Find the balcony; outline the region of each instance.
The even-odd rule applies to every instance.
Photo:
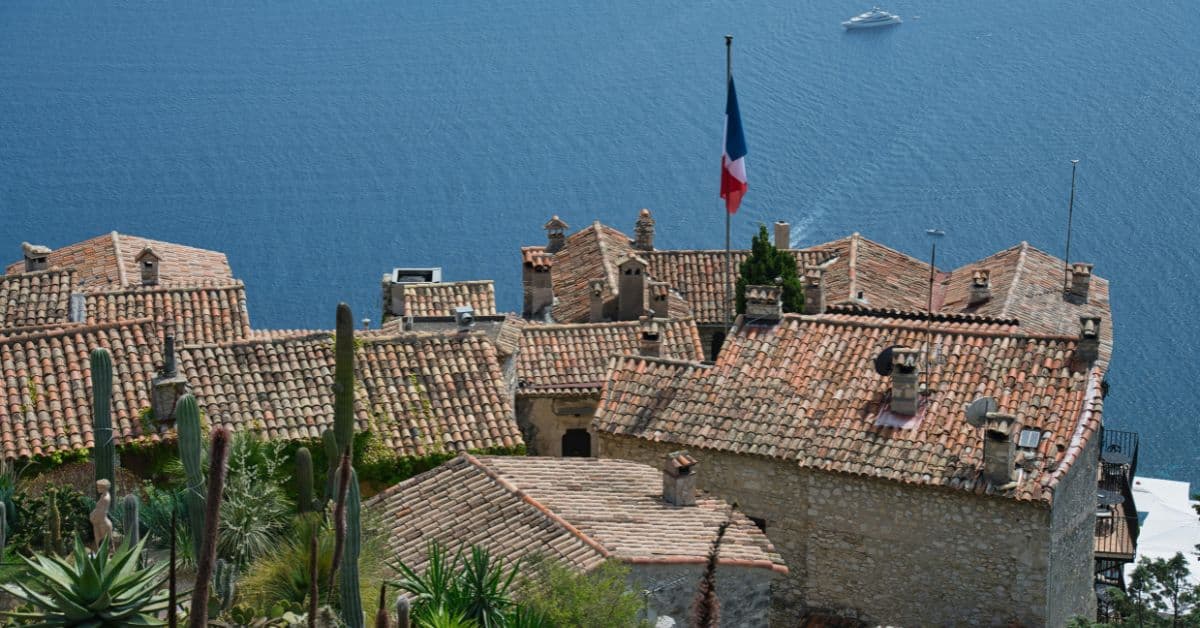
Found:
[[[1102,437],[1097,483],[1097,507],[1094,549],[1098,582],[1107,580],[1109,585],[1123,587],[1122,564],[1134,561],[1140,528],[1137,509],[1132,490],[1133,481],[1136,471],[1138,452],[1138,433],[1104,429]]]

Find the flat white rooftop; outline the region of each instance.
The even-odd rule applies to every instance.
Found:
[[[1151,559],[1172,557],[1176,552],[1182,552],[1189,562],[1192,584],[1200,584],[1200,562],[1196,555],[1196,545],[1200,543],[1200,516],[1192,507],[1199,502],[1192,501],[1189,483],[1185,482],[1143,477],[1135,477],[1132,489],[1139,514],[1144,516],[1139,535],[1136,560],[1146,557]],[[1127,579],[1137,562],[1126,566]]]

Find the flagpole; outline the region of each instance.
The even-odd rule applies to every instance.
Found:
[[[732,281],[731,244],[731,214],[725,207],[725,272],[726,276],[725,297],[727,316],[727,330],[733,323]],[[726,88],[728,91],[731,78],[731,50],[733,35],[726,35],[725,40],[727,51],[727,77]]]

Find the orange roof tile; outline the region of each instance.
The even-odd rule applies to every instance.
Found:
[[[244,286],[239,282],[223,282],[218,285],[203,285],[168,287],[152,286],[139,286],[124,290],[86,293],[87,322],[115,321],[148,317],[156,320],[160,333],[173,333],[180,344],[198,344],[233,341],[246,338],[251,333]]]
[[[0,329],[68,323],[70,304],[70,295],[74,285],[74,273],[69,270],[54,269],[42,271],[0,276]]]
[[[597,222],[567,237],[564,247],[553,255],[552,287],[557,302],[553,309],[553,316],[556,321],[566,323],[588,322],[590,314],[589,282],[594,279],[604,279],[609,287],[610,300],[616,298],[617,272],[619,263],[635,253],[628,236],[615,229]]]
[[[405,313],[414,317],[452,317],[457,306],[473,306],[476,316],[492,316],[497,314],[493,281],[489,280],[435,283],[414,283],[402,284]]]

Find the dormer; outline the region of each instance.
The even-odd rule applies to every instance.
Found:
[[[25,272],[32,272],[46,270],[49,266],[48,257],[52,250],[45,246],[32,244],[27,242],[22,242],[22,249],[25,268]]]
[[[146,247],[136,256],[135,261],[138,265],[140,270],[142,285],[157,285],[159,282],[159,268],[160,258],[150,247]]]
[[[543,227],[547,233],[548,242],[544,252],[554,254],[562,249],[565,244],[565,232],[570,226],[555,214]]]

